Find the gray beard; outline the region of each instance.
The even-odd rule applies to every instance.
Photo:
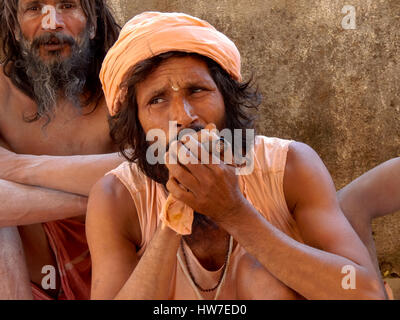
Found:
[[[62,98],[70,102],[79,109],[81,105],[80,99],[85,87],[88,68],[92,54],[90,46],[90,39],[88,34],[85,30],[81,38],[81,44],[79,44],[70,37],[59,36],[71,45],[71,56],[67,58],[61,58],[59,50],[53,53],[54,57],[53,61],[47,63],[42,60],[37,52],[39,47],[35,41],[31,44],[23,38],[20,43],[22,58],[16,62],[24,69],[33,89],[34,99],[37,105],[37,112],[32,115],[25,115],[26,121],[33,121],[45,116],[49,122],[54,112],[58,99]]]

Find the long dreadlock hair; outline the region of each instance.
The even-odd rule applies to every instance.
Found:
[[[87,27],[95,29],[95,37],[91,42],[91,46],[95,56],[90,61],[84,92],[88,94],[84,104],[87,105],[94,103],[97,105],[98,100],[103,96],[102,87],[98,76],[101,68],[102,62],[107,52],[117,39],[119,34],[120,28],[113,16],[110,9],[105,0],[80,0],[82,8],[87,18]],[[20,29],[17,17],[18,11],[18,0],[2,0],[0,3],[0,37],[3,59],[0,61],[3,65],[5,75],[9,77],[15,86],[21,90],[28,96],[34,99],[33,88],[23,69],[19,67],[15,62],[21,59],[21,52],[19,44],[15,36],[16,31]]]

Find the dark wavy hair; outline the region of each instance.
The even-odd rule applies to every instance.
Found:
[[[95,27],[95,37],[91,42],[91,47],[94,53],[94,56],[90,63],[84,90],[88,95],[85,102],[85,106],[95,102],[96,107],[99,100],[103,95],[102,88],[99,78],[99,74],[103,60],[107,52],[117,39],[120,31],[120,27],[115,20],[105,0],[81,0],[80,2],[88,22],[87,28]],[[2,0],[0,3],[0,31],[1,47],[3,55],[2,63],[4,67],[4,74],[9,77],[15,86],[22,90],[25,94],[34,99],[33,88],[23,69],[19,67],[15,62],[21,59],[21,50],[15,35],[16,30],[20,30],[17,17],[18,5],[18,0]]]
[[[149,145],[146,139],[146,135],[142,127],[138,117],[138,109],[136,97],[136,86],[143,81],[159,66],[168,59],[172,57],[176,57],[193,56],[206,62],[211,76],[222,94],[225,106],[225,127],[233,131],[235,129],[255,129],[254,123],[256,118],[255,111],[261,103],[261,95],[258,90],[258,88],[254,88],[252,79],[246,82],[241,83],[235,80],[218,64],[211,59],[201,55],[193,53],[175,52],[168,52],[148,59],[137,64],[130,69],[125,78],[126,80],[120,85],[120,89],[127,90],[127,95],[118,112],[115,116],[109,117],[110,131],[111,137],[118,147],[123,156],[130,162],[135,162],[146,175],[157,182],[164,184],[168,181],[167,172],[162,164],[151,165],[146,160],[146,152]],[[245,137],[243,134],[243,147],[245,142]]]

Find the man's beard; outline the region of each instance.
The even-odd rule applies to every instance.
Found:
[[[25,72],[32,88],[33,97],[37,105],[37,110],[36,114],[28,116],[28,121],[36,120],[44,116],[49,119],[54,112],[55,107],[59,98],[66,99],[79,109],[81,106],[81,96],[84,91],[88,69],[92,55],[90,43],[89,33],[85,30],[80,37],[79,43],[69,36],[59,33],[46,33],[36,39],[30,44],[25,38],[21,37],[20,46],[22,54],[21,59],[16,61],[17,66]],[[69,57],[63,58],[60,51],[47,52],[54,56],[52,60],[48,62],[43,61],[39,54],[40,45],[46,44],[55,39],[58,39],[59,44],[69,44],[71,49],[71,53]]]

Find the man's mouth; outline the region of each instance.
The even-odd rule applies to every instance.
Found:
[[[62,43],[57,40],[53,40],[55,41],[50,41],[46,43],[45,42],[42,46],[45,50],[50,51],[54,51],[61,50],[65,47],[65,43]]]
[[[59,41],[57,38],[52,38],[47,42],[42,44],[42,46],[45,50],[50,51],[55,51],[62,50],[67,44],[64,42]]]
[[[65,44],[57,44],[59,45],[51,44],[44,44],[43,46],[45,50],[50,51],[57,51],[62,50],[65,46]]]

